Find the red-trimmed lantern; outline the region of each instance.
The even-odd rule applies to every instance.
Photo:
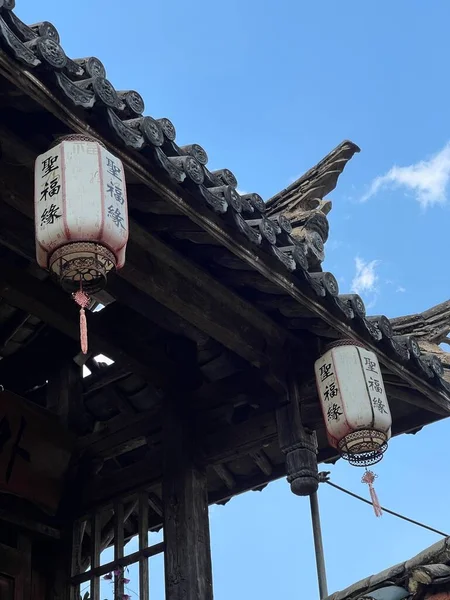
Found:
[[[122,163],[101,144],[95,140],[86,136],[74,135],[61,140],[48,151],[37,158],[35,165],[35,223],[37,262],[57,279],[63,288],[73,294],[75,301],[81,306],[81,335],[83,352],[87,353],[86,323],[83,310],[90,304],[89,295],[105,287],[108,273],[123,266],[128,238],[128,215],[125,176]]]

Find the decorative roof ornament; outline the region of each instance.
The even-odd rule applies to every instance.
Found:
[[[82,350],[86,355],[88,348],[85,310],[90,304],[90,295],[106,287],[108,273],[124,266],[126,246],[128,239],[128,219],[126,187],[124,169],[121,161],[109,152],[96,140],[87,136],[71,135],[60,140],[48,151],[37,158],[35,165],[35,224],[37,261],[40,266],[50,271],[51,275],[67,292],[72,293],[74,300],[80,307],[80,329]]]
[[[322,263],[325,257],[324,246],[329,234],[329,226],[327,216],[332,207],[331,201],[325,198],[336,186],[338,179],[353,156],[360,151],[359,147],[351,141],[344,141],[311,169],[287,188],[278,193],[267,201],[267,212],[269,216],[273,217],[283,213],[290,220],[293,230],[292,235],[294,239],[305,246],[310,271],[320,271]]]

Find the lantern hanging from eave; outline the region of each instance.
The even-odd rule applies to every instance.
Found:
[[[72,294],[80,309],[80,327],[82,351],[87,354],[87,334],[85,310],[90,304],[90,294],[94,294],[105,287],[108,274],[124,265],[126,246],[128,239],[128,215],[125,176],[122,162],[95,139],[80,135],[71,135],[57,141],[48,152],[38,156],[35,165],[35,224],[37,261],[40,266],[48,270],[64,289]]]
[[[330,445],[338,450],[341,456],[352,464],[359,466],[368,466],[381,460],[391,434],[391,415],[378,360],[375,354],[353,341],[342,340],[331,344],[323,356],[315,362],[315,373],[320,401]]]

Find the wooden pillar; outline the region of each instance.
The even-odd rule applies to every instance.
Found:
[[[164,463],[163,486],[166,600],[213,600],[213,594],[207,486],[205,470],[197,466],[194,461],[194,436],[186,407],[190,399],[180,393],[167,397],[163,402],[163,433]]]
[[[65,363],[50,379],[47,388],[47,409],[58,415],[62,423],[68,428],[78,433],[84,432],[86,413],[83,402],[82,373],[82,369],[74,362],[70,360]]]
[[[302,426],[300,411],[300,398],[298,381],[294,377],[289,380],[287,404],[277,411],[277,423],[280,448],[286,458],[286,465],[287,479],[290,484],[293,493],[300,496],[309,496],[317,491],[318,487],[317,445],[315,433],[307,430]]]

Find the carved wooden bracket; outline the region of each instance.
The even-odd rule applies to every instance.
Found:
[[[277,423],[280,448],[286,458],[286,465],[287,479],[290,484],[293,493],[300,496],[308,496],[317,491],[318,487],[317,444],[315,432],[310,432],[304,428],[301,422],[298,387],[298,383],[294,378],[290,383],[289,388],[288,403],[277,411]]]

